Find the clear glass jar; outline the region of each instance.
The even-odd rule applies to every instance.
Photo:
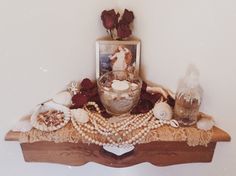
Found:
[[[174,113],[174,117],[180,124],[188,126],[195,124],[197,121],[197,119],[201,102],[201,99],[196,98],[190,94],[184,93],[185,94],[177,93],[175,102]]]
[[[199,74],[196,68],[194,67],[190,67],[187,72],[184,78],[180,80],[176,94],[175,101],[174,113],[174,117],[179,123],[183,125],[188,126],[195,124],[197,120],[202,99],[202,89],[200,85],[198,80]]]

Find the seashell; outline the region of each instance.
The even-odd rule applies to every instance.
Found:
[[[104,145],[103,148],[105,150],[118,156],[120,156],[133,150],[134,150],[135,147],[132,145],[116,146]]]
[[[201,130],[207,131],[211,129],[212,129],[213,125],[214,127],[214,122],[212,118],[213,117],[204,117],[200,119],[197,123],[197,128]]]
[[[172,119],[174,120],[170,120],[170,125],[175,128],[179,127],[179,124],[176,120]]]
[[[53,97],[53,101],[58,104],[66,106],[68,106],[72,103],[71,102],[72,97],[70,93],[66,91],[62,91],[64,92],[61,92],[57,94]]]
[[[172,113],[173,115],[172,109],[168,104],[164,102],[159,102],[161,103],[156,103],[153,109],[153,113],[156,118],[162,120],[170,120],[172,117]]]
[[[75,109],[71,110],[71,114],[74,119],[79,123],[87,123],[89,121],[89,117],[88,112],[83,109],[79,108],[77,109]]]
[[[64,106],[54,103],[56,102],[50,101],[46,103],[45,103],[42,105],[38,105],[35,109],[33,113],[30,118],[30,122],[33,127],[42,131],[46,131],[48,132],[57,130],[63,127],[69,122],[70,118],[70,112],[68,108]],[[45,111],[52,110],[50,109],[61,111],[63,112],[65,116],[64,117],[64,122],[59,125],[55,127],[47,127],[42,125],[38,123],[37,118],[38,114]]]

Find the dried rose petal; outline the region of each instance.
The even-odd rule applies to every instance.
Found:
[[[122,19],[122,20],[126,22],[127,24],[131,24],[129,23],[133,22],[134,18],[134,16],[133,12],[126,9],[125,10],[123,14]]]
[[[151,101],[152,97],[152,94],[149,93],[145,91],[141,91],[140,99],[143,100],[147,100]]]
[[[91,89],[95,87],[95,85],[90,79],[86,78],[84,79],[83,79],[80,85],[81,85],[81,90],[87,90]]]
[[[94,96],[90,98],[89,97],[89,101],[96,102],[97,104],[101,102],[100,99],[101,98],[97,95],[98,96]]]
[[[86,90],[85,89],[81,89],[80,92],[82,94],[86,95],[89,99],[93,97],[98,96],[98,91],[96,86],[95,88]]]
[[[142,88],[140,88],[144,91],[146,91],[147,87],[147,83],[144,81],[142,81]]]
[[[154,104],[160,99],[162,95],[159,93],[154,93],[156,94],[152,94],[151,97],[150,102],[151,100],[152,104]]]
[[[108,118],[112,117],[113,116],[105,111],[104,110],[101,114],[103,117]]]
[[[105,28],[110,30],[115,28],[118,22],[118,19],[120,15],[118,14],[120,13],[116,13],[114,9],[110,10],[104,10],[101,15],[101,20],[102,18],[103,25]]]
[[[152,103],[146,100],[143,100],[143,102],[142,100],[138,106],[138,109],[140,113],[146,113],[152,109],[153,107]]]
[[[72,102],[74,107],[78,108],[82,108],[88,101],[88,99],[86,95],[79,93],[75,95],[72,97]]]
[[[119,22],[117,26],[117,36],[121,38],[125,38],[129,37],[132,33],[132,32],[128,24],[124,24],[123,22]]]
[[[168,104],[173,108],[175,105],[175,99],[173,98],[169,95],[167,97],[167,104]]]
[[[138,114],[139,113],[138,108],[136,105],[131,111],[130,113],[133,114]]]

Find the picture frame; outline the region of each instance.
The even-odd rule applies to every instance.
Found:
[[[110,38],[106,37],[105,38],[101,38],[96,40],[96,79],[100,78],[99,77],[107,72],[115,70],[123,70],[137,74],[139,74],[140,64],[140,47],[141,43],[139,39],[133,37],[128,40],[114,40]]]

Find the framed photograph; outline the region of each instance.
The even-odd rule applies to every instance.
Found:
[[[139,74],[140,58],[140,41],[139,39],[131,38],[133,39],[123,41],[108,39],[98,39],[96,42],[96,78],[97,80],[100,76],[109,71],[120,70],[122,70]]]

